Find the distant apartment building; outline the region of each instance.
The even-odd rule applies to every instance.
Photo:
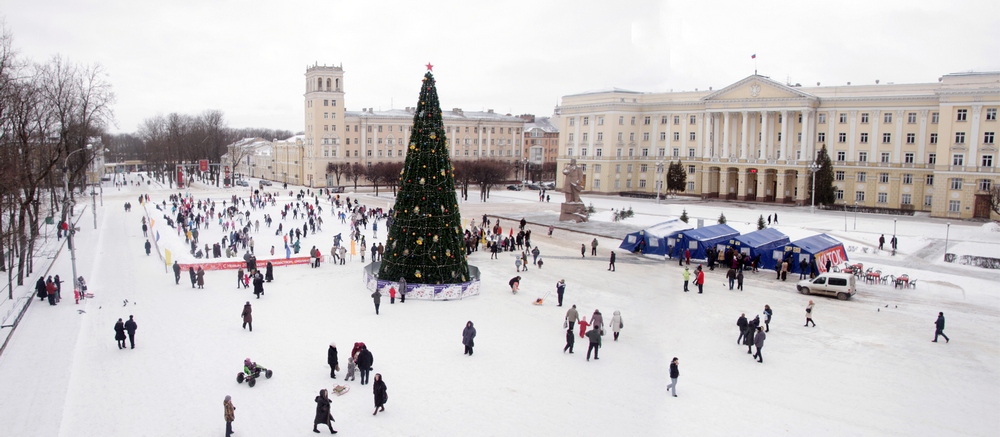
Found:
[[[988,190],[1000,183],[1000,166],[995,134],[1000,130],[997,114],[1000,103],[1000,72],[947,74],[934,83],[912,84],[878,84],[807,87],[783,84],[759,75],[750,76],[719,90],[649,93],[617,89],[564,96],[556,112],[559,121],[559,169],[573,159],[585,167],[585,191],[603,193],[663,191],[662,174],[656,172],[657,165],[680,160],[688,174],[685,194],[743,201],[805,204],[810,197],[810,165],[821,148],[825,147],[834,164],[836,203],[928,212],[935,217],[990,218]],[[557,171],[557,186],[561,186],[563,175]]]
[[[537,117],[534,115],[526,114],[519,116],[525,121],[524,130],[525,134],[524,146],[527,158],[530,163],[535,164],[554,163],[558,155],[559,139],[559,131],[557,127],[553,125],[551,117]]]

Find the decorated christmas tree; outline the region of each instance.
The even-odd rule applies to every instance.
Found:
[[[408,150],[400,178],[400,186],[393,212],[393,221],[388,234],[388,242],[378,275],[379,279],[393,281],[403,278],[409,283],[441,284],[468,282],[470,278],[458,205],[455,189],[453,169],[448,152],[444,126],[434,78],[428,63],[428,71],[424,76],[417,107],[414,115]]]

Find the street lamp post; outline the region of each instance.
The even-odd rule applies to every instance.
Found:
[[[946,223],[946,235],[944,259],[946,263],[948,261],[947,254],[947,250],[950,231],[950,222]]]
[[[854,222],[853,229],[856,230],[857,221],[858,203],[859,202],[855,201],[854,208],[855,208],[854,213]]]
[[[894,227],[892,241],[892,256],[894,256],[896,252],[897,242],[898,241],[896,237],[896,229],[897,219],[893,219],[894,225]]]
[[[845,232],[847,232],[848,228],[847,211],[847,203],[845,200],[844,207]]]
[[[522,190],[524,190],[527,176],[527,172],[528,160],[526,156],[523,160],[523,171],[521,181],[522,181],[521,186]]]
[[[85,148],[68,153],[64,160],[64,165],[63,169],[64,177],[64,214],[66,214],[67,232],[67,242],[70,248],[72,272],[72,281],[75,287],[77,275],[74,239],[75,229],[72,218],[72,208],[70,199],[68,162],[69,157],[78,152],[92,148],[92,144],[87,144]]]
[[[812,174],[812,184],[811,207],[811,213],[814,214],[815,212],[815,192],[816,176],[816,172],[820,169],[820,165],[814,161],[808,167]]]
[[[660,193],[663,188],[663,178],[664,164],[661,160],[656,164],[657,168],[658,179],[657,196],[657,204],[661,203],[660,202]]]

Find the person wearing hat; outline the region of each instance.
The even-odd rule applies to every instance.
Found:
[[[235,419],[235,407],[231,401],[231,396],[227,395],[224,400],[224,416],[226,423],[226,437],[230,437],[233,433],[232,427],[232,423]]]
[[[688,286],[690,278],[690,272],[689,268],[685,266],[684,270],[682,274],[683,278],[683,290],[684,292],[688,292],[689,290]]]
[[[676,392],[676,386],[679,375],[678,363],[679,361],[677,357],[674,357],[670,365],[670,374],[671,384],[667,386],[667,389],[671,391],[673,397],[677,397]]]
[[[564,279],[560,279],[557,284],[556,286],[557,288],[558,306],[562,307],[564,293],[565,289],[565,281]]]
[[[331,378],[336,378],[335,373],[339,366],[338,359],[338,353],[336,344],[333,342],[331,342],[328,349],[328,363],[332,372],[330,372]]]
[[[250,302],[246,301],[245,305],[241,314],[243,321],[243,329],[246,329],[249,324],[250,332],[252,332],[252,308]]]

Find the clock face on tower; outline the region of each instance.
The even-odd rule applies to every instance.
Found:
[[[756,84],[752,84],[749,89],[750,89],[750,95],[753,97],[758,97],[761,89],[760,85]]]

